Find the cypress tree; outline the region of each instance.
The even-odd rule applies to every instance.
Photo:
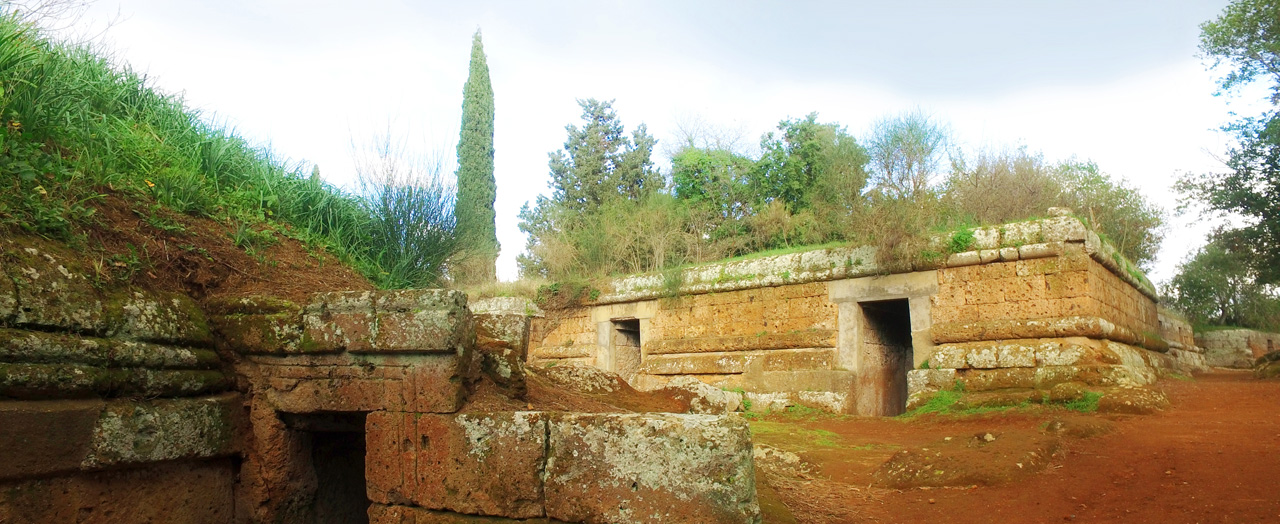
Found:
[[[494,126],[494,99],[480,32],[478,29],[473,38],[469,75],[464,87],[460,138],[457,148],[458,159],[456,213],[457,225],[464,253],[463,269],[458,276],[469,282],[496,281],[496,260],[499,249],[496,233],[494,202],[496,195],[493,140]]]

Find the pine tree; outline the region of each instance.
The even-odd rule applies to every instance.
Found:
[[[464,86],[460,138],[457,149],[458,160],[456,212],[457,226],[464,253],[463,267],[457,276],[469,282],[484,282],[496,280],[496,260],[499,250],[496,234],[494,202],[496,195],[493,140],[494,126],[494,99],[480,31],[476,31],[473,38],[468,79]]]

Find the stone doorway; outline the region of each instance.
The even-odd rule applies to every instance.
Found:
[[[895,416],[905,412],[908,394],[907,373],[913,366],[913,353],[910,311],[908,299],[859,302],[863,318],[861,323],[858,373],[857,414],[876,416]]]
[[[370,503],[367,497],[365,475],[366,440],[365,435],[365,413],[326,413],[322,414],[281,414],[282,419],[301,445],[305,456],[309,458],[311,472],[314,476],[314,493],[303,513],[309,516],[305,521],[319,524],[368,523],[368,510]]]
[[[612,370],[629,383],[633,380],[641,365],[641,335],[640,320],[633,318],[612,320],[613,328],[611,339]]]

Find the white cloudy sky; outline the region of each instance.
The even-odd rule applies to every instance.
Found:
[[[948,124],[965,148],[1026,145],[1053,160],[1074,156],[1096,160],[1105,172],[1125,177],[1169,210],[1177,203],[1170,187],[1179,173],[1219,170],[1227,139],[1217,129],[1233,110],[1249,114],[1248,99],[1214,97],[1213,75],[1195,55],[1199,24],[1221,12],[1226,0],[928,1],[875,2],[633,1],[511,1],[97,0],[79,27],[117,20],[102,37],[108,47],[167,91],[184,92],[188,102],[286,157],[318,164],[324,177],[338,184],[350,183],[354,169],[350,145],[392,126],[422,152],[442,158],[451,173],[472,32],[482,28],[496,98],[495,161],[501,278],[516,278],[515,257],[525,247],[515,216],[521,205],[547,189],[547,153],[563,146],[565,125],[579,120],[576,98],[616,99],[615,107],[629,130],[643,121],[660,141],[673,139],[678,123],[698,120],[740,132],[750,145],[780,120],[817,111],[822,121],[838,121],[861,137],[875,118],[920,106]],[[1208,226],[1194,216],[1174,217],[1153,277],[1167,280],[1179,261],[1201,244]]]

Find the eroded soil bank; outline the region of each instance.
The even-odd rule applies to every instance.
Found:
[[[959,417],[920,417],[914,420],[771,416],[753,424],[756,443],[794,452],[810,466],[788,466],[777,461],[757,460],[761,505],[767,522],[919,522],[944,523],[1029,522],[1280,522],[1280,380],[1257,380],[1250,373],[1218,371],[1187,380],[1165,380],[1156,385],[1167,393],[1173,406],[1161,413],[1146,416],[1085,414],[1063,411],[1016,411]],[[960,487],[889,489],[876,473],[888,459],[901,459],[905,456],[928,458],[913,462],[925,475],[959,478]],[[1047,452],[1050,456],[1039,464],[1035,458]]]

